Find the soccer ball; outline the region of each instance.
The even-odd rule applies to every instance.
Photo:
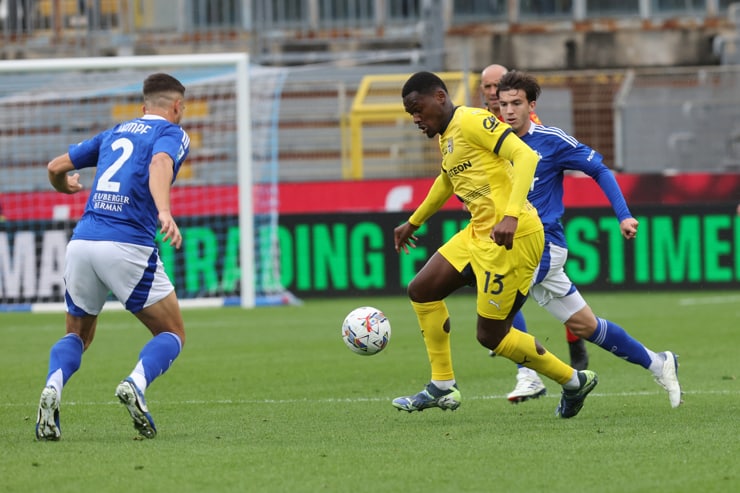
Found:
[[[363,355],[373,355],[378,353],[386,347],[391,337],[391,327],[388,319],[383,312],[373,307],[364,306],[355,309],[346,316],[342,325],[342,339],[349,349],[358,354]]]

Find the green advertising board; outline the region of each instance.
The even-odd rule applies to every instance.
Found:
[[[617,221],[610,209],[571,209],[563,219],[570,252],[566,270],[573,282],[584,290],[624,290],[731,289],[740,286],[740,220],[733,203],[726,206],[643,207],[635,212],[640,223],[636,240],[627,241],[621,237]],[[290,215],[281,217],[277,238],[262,238],[258,231],[256,241],[279,241],[280,258],[258,259],[262,263],[280,262],[280,283],[298,297],[345,296],[376,294],[403,294],[408,283],[440,245],[466,224],[468,216],[462,211],[441,211],[419,230],[417,247],[407,254],[394,252],[393,228],[407,219],[409,213]],[[184,240],[182,249],[176,251],[168,245],[160,244],[160,256],[181,298],[209,296],[238,296],[240,275],[238,221],[236,216],[178,218]],[[63,293],[62,271],[65,247],[74,224],[67,222],[40,221],[36,222],[5,222],[0,233],[0,292],[3,304],[62,300]],[[275,272],[271,269],[256,265],[255,272]]]

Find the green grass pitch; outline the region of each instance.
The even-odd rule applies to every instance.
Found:
[[[549,380],[547,397],[513,406],[504,397],[515,385],[515,365],[501,358],[490,358],[474,338],[474,301],[471,293],[461,293],[448,299],[453,331],[453,360],[464,403],[457,411],[398,412],[390,404],[391,398],[419,391],[429,379],[428,363],[413,312],[405,297],[308,300],[302,306],[184,310],[188,338],[184,351],[171,369],[148,388],[147,399],[160,434],[153,440],[138,440],[127,413],[113,396],[118,381],[129,373],[149,333],[127,312],[109,310],[100,316],[96,340],[64,391],[61,414],[63,436],[60,442],[35,442],[34,435],[37,401],[46,376],[49,347],[63,334],[63,314],[2,313],[0,317],[0,491],[5,492],[317,492],[498,491],[505,492],[740,492],[740,357],[740,292],[586,293],[595,312],[624,326],[631,334],[656,351],[670,349],[678,354],[685,404],[674,410],[648,372],[589,344],[591,367],[601,378],[578,417],[565,421],[554,416],[560,387]],[[394,330],[387,350],[370,358],[354,355],[341,342],[340,327],[346,312],[365,303],[385,310]],[[525,307],[529,328],[548,349],[568,361],[563,327],[530,300]]]

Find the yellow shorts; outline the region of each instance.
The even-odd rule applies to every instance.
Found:
[[[476,238],[470,224],[465,229],[461,230],[437,250],[458,272],[462,272],[469,265],[476,279],[477,299],[477,312],[480,316],[491,319],[502,320],[508,317],[512,310],[518,310],[529,291],[535,271],[544,250],[544,234],[542,229],[530,234],[514,238],[512,250],[507,250],[502,246],[496,245],[493,240],[485,241]]]

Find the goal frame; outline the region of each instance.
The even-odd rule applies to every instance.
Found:
[[[0,62],[0,75],[13,72],[57,72],[88,69],[103,70],[107,69],[172,67],[176,66],[199,67],[233,65],[236,73],[236,103],[237,175],[240,240],[239,250],[240,260],[240,307],[251,308],[256,306],[254,236],[254,210],[252,192],[253,181],[250,100],[249,55],[245,53],[218,53],[212,54],[132,56],[109,57],[91,57],[29,60],[9,60]]]

